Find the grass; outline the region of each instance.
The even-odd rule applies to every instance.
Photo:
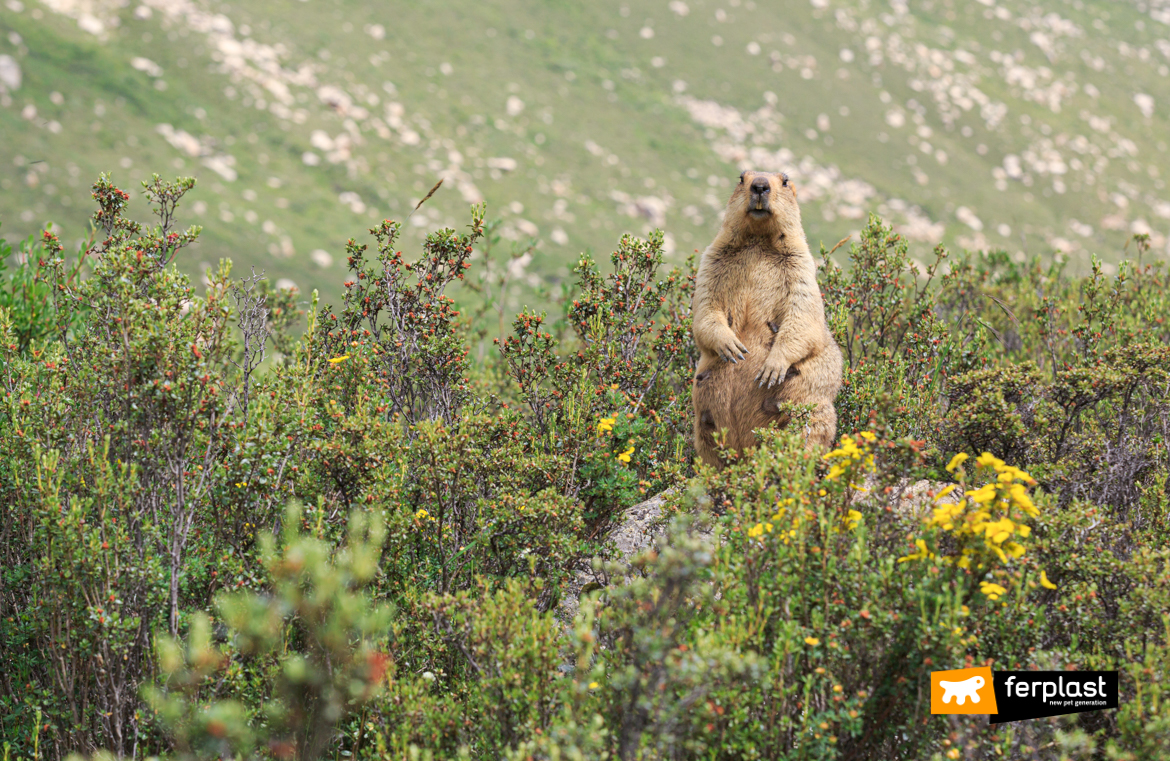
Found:
[[[112,171],[124,185],[155,172],[196,174],[201,181],[184,218],[207,228],[187,266],[192,272],[226,256],[337,300],[345,241],[384,217],[403,218],[441,175],[449,181],[419,212],[408,243],[438,224],[465,225],[467,204],[456,179],[470,180],[519,247],[535,228],[540,245],[510,297],[510,307],[549,303],[544,290],[566,276],[580,251],[607,252],[625,230],[641,234],[654,222],[635,210],[638,198],[660,198],[676,261],[710,241],[737,165],[717,151],[719,143],[751,147],[754,141],[694,122],[676,92],[751,114],[774,93],[781,128],[764,143],[873,186],[863,212],[901,200],[942,226],[944,243],[1050,254],[1059,247],[1081,268],[1093,251],[1114,261],[1135,225],[1150,227],[1164,256],[1169,210],[1163,177],[1170,98],[1170,30],[1134,6],[1102,2],[998,3],[923,2],[904,15],[891,5],[854,2],[770,4],[688,1],[683,16],[665,2],[416,2],[387,7],[345,0],[295,4],[251,1],[208,6],[231,20],[233,39],[280,47],[284,71],[311,66],[315,84],[289,86],[300,120],[272,113],[270,92],[244,77],[225,74],[214,36],[127,8],[107,10],[121,22],[103,41],[38,5],[0,7],[0,53],[15,57],[24,81],[0,112],[0,165],[13,168],[0,178],[0,218],[9,237],[54,220],[72,240],[83,236],[90,205],[86,187],[99,171]],[[976,104],[948,125],[928,87],[949,75],[958,83],[969,82],[1008,111],[997,127],[989,129]],[[238,178],[230,182],[169,144],[156,130],[164,123],[204,139],[205,149],[234,156]],[[834,242],[861,227],[806,191],[805,224],[811,242]],[[992,176],[1008,155],[1045,159],[1045,149],[1058,155],[1063,174],[1032,170],[1030,184]],[[314,131],[358,136],[349,159],[334,164],[312,142]],[[403,128],[419,135],[414,145],[394,128],[384,140],[372,121],[400,102]],[[1042,89],[1061,79],[1071,84],[1057,111],[1034,100]],[[354,104],[346,114],[319,97],[324,84],[342,88]],[[1039,80],[1032,86],[1007,80],[1006,69],[1023,67]],[[162,67],[158,79],[132,67],[139,55]],[[1145,93],[1154,98],[1153,116],[1144,118],[1133,96]],[[871,65],[866,41],[872,38],[883,53],[882,64]],[[487,159],[514,159],[515,171],[492,170]],[[979,231],[959,220],[961,206],[983,222]],[[808,192],[812,177],[781,166]],[[333,256],[324,269],[310,256],[318,248]],[[1009,64],[991,60],[992,51],[1020,55]],[[886,123],[895,110],[905,115],[903,127]],[[800,70],[809,56],[817,62],[807,79]],[[303,163],[306,150],[321,157],[316,167]],[[523,110],[508,114],[509,98],[522,100]],[[36,119],[21,117],[27,105],[36,106]]]

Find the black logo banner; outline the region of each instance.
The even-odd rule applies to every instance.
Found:
[[[989,715],[989,724],[996,724],[1037,718],[1119,708],[1119,679],[1117,671],[995,671],[993,681],[997,714]]]

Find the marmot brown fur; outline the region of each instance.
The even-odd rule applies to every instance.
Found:
[[[705,463],[721,466],[714,443],[717,432],[726,430],[726,446],[737,451],[755,445],[754,429],[788,422],[778,409],[783,401],[816,404],[805,431],[808,447],[827,448],[836,436],[836,413],[833,404],[842,380],[842,355],[828,327],[816,276],[816,267],[804,234],[795,190],[786,174],[745,171],[729,200],[721,230],[701,258],[692,308],[693,336],[701,355],[693,385],[695,447]]]

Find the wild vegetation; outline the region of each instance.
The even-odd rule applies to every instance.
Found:
[[[761,447],[718,472],[695,465],[691,443],[689,306],[694,266],[663,271],[663,236],[622,237],[606,269],[584,256],[554,318],[526,310],[497,338],[491,298],[479,314],[463,310],[451,295],[459,280],[491,293],[484,261],[500,248],[482,207],[473,207],[467,229],[432,232],[418,254],[397,250],[401,226],[387,221],[371,230],[372,244],[350,241],[342,302],[305,305],[253,273],[241,279],[222,261],[198,289],[176,265],[200,230],[177,227],[174,210],[192,181],[145,183],[157,220],[141,225],[124,216],[128,195],[103,178],[94,185],[94,238],[69,255],[51,230],[0,252],[8,267],[0,300],[3,406],[0,416],[0,737],[8,759],[62,758],[69,754],[183,758],[784,759],[1146,759],[1170,754],[1164,687],[1170,675],[1170,325],[1166,267],[1149,263],[1141,235],[1116,275],[1069,276],[1058,263],[938,249],[920,272],[903,237],[872,217],[840,268],[823,249],[820,280],[832,328],[847,357],[837,448],[824,455],[804,450],[798,408],[788,430],[763,432]],[[1121,709],[990,727],[979,718],[929,716],[929,671],[985,663],[997,668],[1120,669]],[[626,508],[665,492],[663,538],[627,567],[605,539]],[[592,579],[573,618],[559,604],[576,578]],[[911,505],[904,492],[923,479],[934,494]],[[494,337],[498,349],[474,358],[473,347]]]

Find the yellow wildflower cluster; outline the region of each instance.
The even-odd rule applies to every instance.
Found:
[[[1008,464],[988,453],[984,453],[975,460],[981,471],[995,474],[996,478],[977,489],[964,491],[964,499],[954,503],[940,501],[956,489],[954,485],[947,487],[936,498],[933,512],[926,522],[926,526],[939,528],[955,537],[961,547],[957,558],[943,558],[944,562],[955,562],[960,568],[967,568],[974,562],[981,568],[983,560],[994,556],[1001,562],[1022,556],[1026,548],[1017,540],[1027,538],[1032,530],[1021,519],[1037,517],[1038,512],[1026,490],[1036,482],[1025,472]],[[965,454],[955,455],[946,468],[953,474],[969,457]],[[926,559],[924,543],[919,539],[917,552],[900,560]]]
[[[782,499],[778,498],[774,514],[770,518],[745,527],[747,536],[752,539],[760,539],[766,534],[774,534],[785,544],[797,537],[801,524],[807,522],[818,523],[818,514],[807,506],[816,501],[816,497],[827,497],[830,490],[814,487],[813,491]],[[877,436],[870,431],[860,433],[857,441],[848,435],[841,438],[840,446],[823,457],[832,464],[826,480],[835,480],[848,473],[852,476],[856,471],[873,472],[875,468],[872,445],[878,441]],[[855,531],[861,524],[864,515],[859,511],[851,508],[846,503],[841,506],[835,523],[827,528],[830,533]],[[796,504],[798,499],[805,507]],[[855,484],[850,484],[855,488],[861,488]]]
[[[849,508],[844,519],[846,530],[851,531],[855,530],[861,523],[863,516],[859,511]]]
[[[796,502],[796,498],[788,498],[778,501],[775,513],[767,520],[760,521],[746,529],[747,536],[752,539],[762,538],[766,534],[775,534],[783,544],[788,544],[790,540],[796,538],[801,525],[807,521],[816,521],[816,513],[807,509],[801,511],[792,508]],[[849,510],[845,522],[845,527],[852,530],[859,524],[862,518],[862,514],[854,510]]]
[[[869,431],[864,431],[859,434],[860,440],[855,440],[849,436],[842,436],[840,447],[824,455],[824,459],[831,464],[826,479],[831,481],[855,470],[859,466],[863,467],[865,472],[875,472],[874,456],[871,445],[878,440],[876,435]]]
[[[613,432],[613,427],[616,422],[616,418],[612,417],[601,418],[597,426],[597,433]],[[617,454],[617,458],[621,463],[631,463],[631,457],[635,450],[634,444],[629,444],[628,448],[624,452]]]
[[[424,509],[419,509],[415,515],[416,520],[420,521],[424,521],[437,522],[437,520],[432,516]]]
[[[989,600],[994,601],[1007,592],[1006,588],[998,584],[987,581],[982,581],[980,585],[982,593],[987,596]]]
[[[759,538],[764,532],[771,533],[774,527],[770,521],[765,523],[758,523],[754,526],[748,529],[748,536],[751,538]]]
[[[771,518],[771,522],[763,524],[766,530],[771,534],[773,524],[783,521],[790,516],[790,522],[788,530],[782,529],[778,532],[782,542],[786,544],[797,536],[797,532],[803,521],[801,513],[793,507],[796,502],[796,498],[788,498],[778,502],[777,511]],[[788,512],[792,508],[791,516]],[[815,514],[809,513],[810,517]]]
[[[936,496],[931,515],[924,520],[925,527],[941,530],[956,540],[958,553],[938,558],[940,562],[964,569],[972,568],[981,569],[998,560],[1001,564],[1020,557],[1027,551],[1022,541],[1030,536],[1031,528],[1024,520],[1037,517],[1039,513],[1027,490],[1036,483],[1029,474],[986,452],[975,459],[980,475],[995,477],[976,489],[963,491],[964,498],[956,502],[942,502],[945,498],[961,486],[951,485]],[[936,555],[922,537],[914,540],[916,550],[897,561],[936,560]],[[957,473],[960,484],[964,484],[966,475],[963,465],[970,457],[966,454],[957,454],[946,467],[948,472]],[[997,600],[1008,591],[1002,586],[991,581],[981,581],[980,590],[991,601]],[[1042,571],[1041,586],[1051,589],[1055,588]]]

